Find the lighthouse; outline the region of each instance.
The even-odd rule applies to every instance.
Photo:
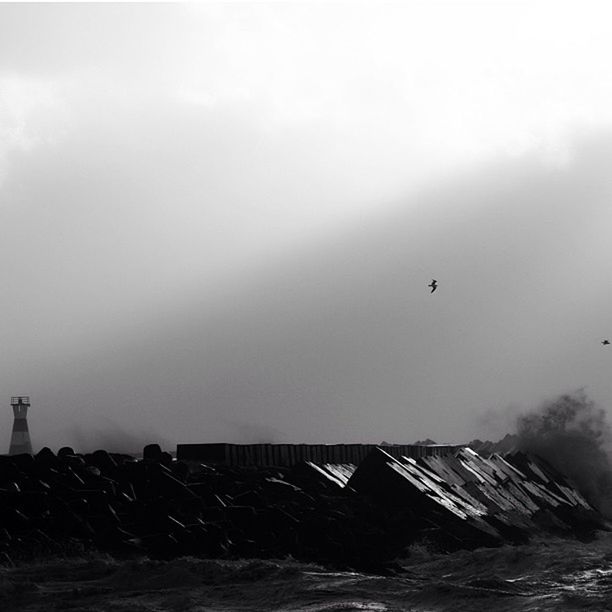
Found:
[[[9,451],[9,455],[26,454],[32,454],[32,449],[27,420],[27,412],[30,405],[30,400],[29,396],[15,396],[11,398],[11,404],[14,414],[14,421]]]

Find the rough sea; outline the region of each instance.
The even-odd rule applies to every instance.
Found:
[[[282,611],[412,611],[416,612],[513,611],[612,611],[612,533],[605,533],[589,543],[556,539],[543,539],[526,545],[438,554],[419,546],[412,547],[408,558],[400,560],[401,572],[388,576],[336,570],[292,560],[208,560],[185,558],[164,562],[145,559],[121,561],[105,557],[62,559],[0,569],[0,609],[4,612],[38,612],[56,610],[78,612],[171,612]]]

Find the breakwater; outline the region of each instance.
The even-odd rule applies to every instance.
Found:
[[[434,444],[430,445],[407,445],[335,444],[331,445],[319,444],[247,444],[208,443],[204,444],[178,444],[177,449],[177,460],[196,461],[216,465],[269,467],[273,466],[290,467],[305,461],[309,461],[318,464],[360,464],[374,449],[379,448],[395,458],[408,457],[416,459],[421,457],[450,455],[465,445]]]
[[[600,515],[563,475],[540,459],[519,453],[485,458],[467,448],[437,450],[418,458],[393,456],[384,449],[374,448],[359,464],[301,461],[291,466],[241,466],[174,459],[155,445],[148,445],[141,459],[100,450],[83,455],[65,447],[55,453],[46,447],[35,455],[0,456],[0,559],[9,564],[34,557],[92,549],[122,556],[131,555],[168,559],[186,555],[210,558],[292,558],[370,570],[382,567],[407,554],[410,544],[424,542],[433,549],[449,551],[527,542],[532,536],[550,533],[571,538],[586,537],[607,526]]]

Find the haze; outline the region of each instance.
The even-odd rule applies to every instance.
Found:
[[[582,386],[606,411],[612,404],[612,351],[599,343],[612,335],[611,226],[612,95],[610,17],[602,2],[424,2],[397,3],[0,4],[0,388],[5,406],[0,418],[7,448],[12,420],[10,395],[31,395],[30,427],[34,446],[135,450],[150,440],[171,447],[178,442],[409,442],[427,437],[450,442],[500,435],[519,409]],[[436,277],[440,288],[431,296],[426,284]]]

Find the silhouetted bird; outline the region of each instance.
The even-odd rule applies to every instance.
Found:
[[[430,287],[431,287],[431,293],[433,293],[437,288],[437,281],[434,279],[432,279],[432,282],[427,286]]]
[[[601,342],[602,345],[609,345],[610,343],[610,341],[606,339]]]

